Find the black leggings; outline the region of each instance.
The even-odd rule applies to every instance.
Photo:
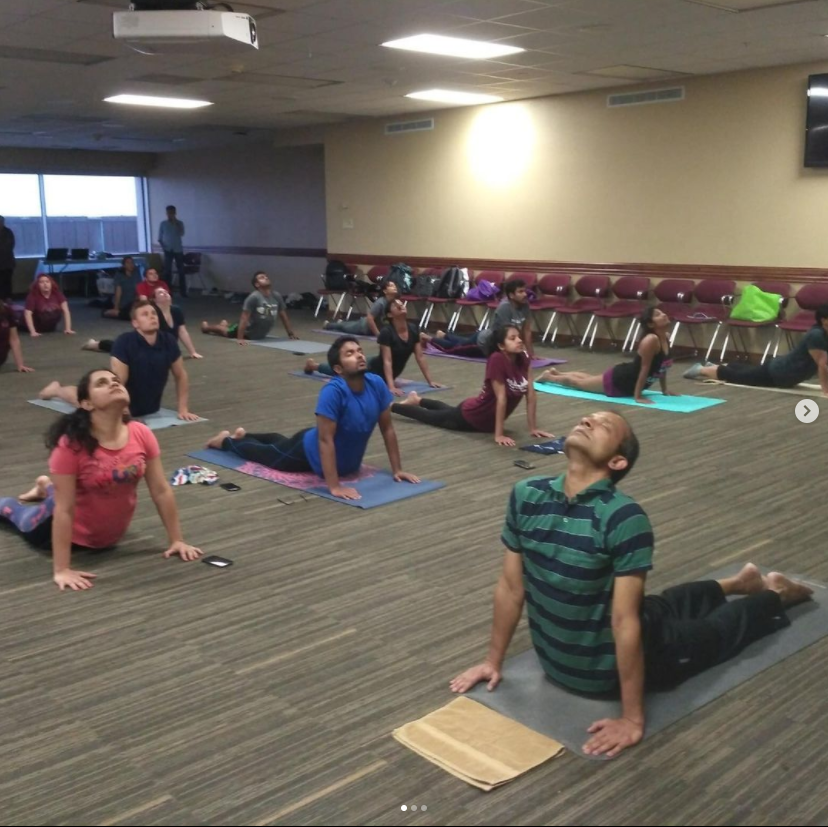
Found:
[[[463,416],[460,406],[452,406],[437,400],[422,398],[419,405],[394,403],[391,408],[392,412],[414,419],[428,425],[455,431],[472,431],[476,430]]]
[[[290,437],[276,433],[248,434],[242,439],[225,438],[220,450],[234,453],[243,458],[284,473],[304,473],[313,471],[304,450],[303,441],[307,428]]]
[[[756,365],[734,363],[719,366],[717,370],[717,378],[725,382],[746,385],[762,387],[775,387],[776,385],[770,374],[768,364]]]
[[[654,688],[667,688],[738,654],[745,646],[789,624],[778,593],[769,590],[728,601],[719,583],[712,580],[689,583],[668,589],[661,594],[645,597],[641,612],[647,684]]]

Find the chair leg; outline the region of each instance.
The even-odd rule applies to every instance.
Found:
[[[672,349],[680,326],[680,322],[675,322],[669,341],[669,345]]]
[[[635,318],[632,318],[626,335],[621,349],[622,354],[627,351],[627,346],[634,328],[635,328],[637,322]]]
[[[764,364],[767,358],[769,350],[770,350],[772,341],[778,336],[779,332],[778,324],[776,325],[774,330],[769,337],[760,364]]]
[[[719,332],[723,323],[719,322],[716,327],[705,355],[705,363],[709,360],[710,354],[715,344]]]
[[[599,319],[596,317],[595,322],[589,347],[590,351],[594,349],[594,343],[599,325]],[[610,337],[612,341],[612,332],[609,326],[609,321],[606,322],[608,329],[610,332]]]
[[[581,339],[580,345],[582,348],[585,344],[593,325],[593,322],[597,322],[596,318],[594,315],[589,318],[588,324]]]
[[[333,320],[335,320],[340,312],[341,307],[346,296],[347,295],[344,293],[339,294],[339,299],[336,305],[333,315]]]
[[[553,311],[548,323],[545,329],[541,338],[542,344],[546,339],[553,324],[557,316],[557,311]]]
[[[320,295],[319,298],[314,315],[315,318],[317,318],[321,309],[323,301],[325,297],[322,295]]]

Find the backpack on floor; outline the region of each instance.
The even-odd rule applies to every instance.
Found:
[[[440,279],[435,290],[434,295],[439,298],[451,299],[455,300],[461,298],[464,294],[467,281],[467,275],[464,279],[463,271],[457,265],[449,267],[445,270]]]
[[[342,261],[336,260],[330,260],[327,265],[323,277],[326,290],[340,290],[344,291],[348,289],[350,282],[354,281],[354,276],[348,272],[348,268]]]

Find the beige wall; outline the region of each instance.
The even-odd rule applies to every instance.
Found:
[[[171,153],[161,156],[149,179],[149,201],[153,242],[157,239],[159,221],[165,219],[165,205],[173,203],[186,226],[185,246],[326,248],[325,217],[324,152],[321,145],[277,148],[260,144],[233,151]],[[324,267],[324,259],[209,253],[204,258],[205,281],[222,289],[245,290],[250,288],[250,279],[255,269],[266,269],[281,292],[315,290],[319,285],[319,275]]]
[[[326,141],[326,171],[328,246],[334,252],[415,256],[817,267],[828,266],[828,171],[804,169],[803,154],[807,75],[828,70],[828,62],[687,79],[684,102],[607,109],[605,91],[435,113],[434,131],[384,137],[382,120],[330,128]]]

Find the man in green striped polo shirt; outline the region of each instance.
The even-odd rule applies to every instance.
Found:
[[[645,725],[644,686],[667,688],[737,653],[749,643],[787,624],[783,608],[809,598],[812,590],[775,572],[765,577],[750,563],[734,577],[681,585],[645,598],[645,573],[652,568],[653,532],[643,508],[614,487],[633,467],[639,452],[638,440],[626,420],[617,413],[599,412],[583,418],[566,439],[567,471],[559,477],[534,477],[518,482],[511,495],[502,534],[506,550],[503,571],[495,592],[494,619],[489,654],[485,662],[457,676],[449,686],[461,694],[483,680],[491,691],[499,684],[504,657],[526,602],[532,642],[548,678],[573,691],[592,695],[620,692],[621,717],[593,722],[583,749],[587,754],[612,756],[642,740]],[[746,595],[743,600],[727,602],[728,595]]]

